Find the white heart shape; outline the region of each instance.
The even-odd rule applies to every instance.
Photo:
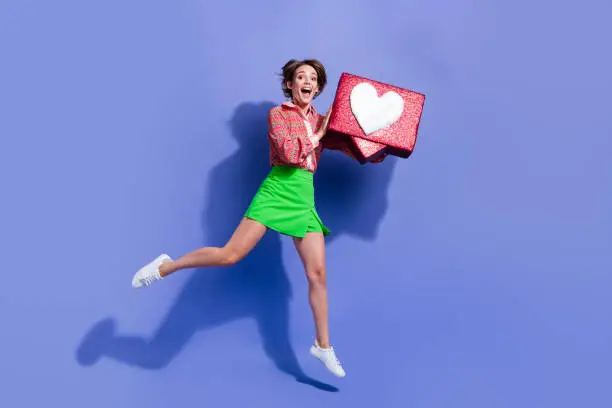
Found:
[[[356,119],[366,135],[386,127],[394,123],[402,116],[404,105],[404,100],[399,94],[393,91],[388,91],[379,98],[375,88],[370,84],[366,82],[361,82],[354,87],[351,92],[350,97],[351,108]]]

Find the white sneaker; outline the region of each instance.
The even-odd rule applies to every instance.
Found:
[[[164,262],[173,260],[168,255],[162,254],[154,260],[140,269],[134,276],[132,282],[132,286],[134,289],[143,287],[147,287],[151,285],[153,281],[162,279],[159,272],[159,266]]]
[[[326,349],[319,347],[318,343],[315,340],[315,344],[312,345],[310,349],[310,354],[317,358],[325,365],[327,369],[335,375],[339,377],[344,377],[346,374],[332,347]]]

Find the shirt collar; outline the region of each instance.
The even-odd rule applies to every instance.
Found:
[[[300,110],[298,106],[288,99],[287,101],[283,102],[282,105],[291,109],[297,110],[299,111]],[[316,115],[317,113],[316,108],[311,104],[310,104],[307,112],[306,113],[307,117],[309,115]]]

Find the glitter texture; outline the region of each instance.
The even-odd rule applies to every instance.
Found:
[[[404,158],[408,158],[414,149],[425,98],[423,94],[386,84],[348,73],[343,73],[340,78],[337,89],[326,137],[341,140],[348,145],[358,161],[362,164],[373,161],[384,153]],[[399,94],[404,100],[404,109],[400,118],[394,123],[373,133],[366,135],[360,126],[351,109],[350,95],[353,88],[361,82],[367,82],[375,88],[379,97],[388,91],[393,91]]]

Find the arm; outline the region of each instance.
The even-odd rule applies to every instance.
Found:
[[[347,143],[341,140],[330,138],[324,138],[321,143],[324,149],[340,151],[348,156],[353,159],[356,159],[354,155],[348,146]]]
[[[336,139],[330,138],[324,138],[327,131],[332,110],[333,107],[330,107],[325,117],[320,116],[317,124],[317,130],[316,135],[321,142],[323,149],[334,150],[338,150],[342,152],[352,158],[355,159],[353,154],[345,142]]]
[[[388,154],[388,153],[384,152],[381,156],[376,159],[371,161],[371,163],[375,164],[380,163],[382,163]]]
[[[353,159],[357,160],[352,151],[348,146],[347,143],[341,140],[333,139],[323,139],[322,144],[324,149],[335,150],[340,151],[348,156]],[[382,163],[388,154],[385,152],[375,159],[369,162],[375,164]]]
[[[295,165],[301,164],[316,147],[318,143],[313,144],[306,133],[295,135],[291,134],[284,119],[278,110],[273,109],[268,112],[268,138],[272,148],[284,162]]]
[[[356,160],[356,158],[351,150],[345,141],[337,139],[331,138],[323,138],[327,130],[331,113],[332,108],[330,108],[325,117],[320,117],[318,124],[318,130],[316,134],[320,141],[322,138],[321,144],[324,149],[340,151],[345,154],[351,158]],[[376,159],[371,161],[371,163],[379,163],[383,162],[387,155],[387,153],[383,153],[381,156]]]

